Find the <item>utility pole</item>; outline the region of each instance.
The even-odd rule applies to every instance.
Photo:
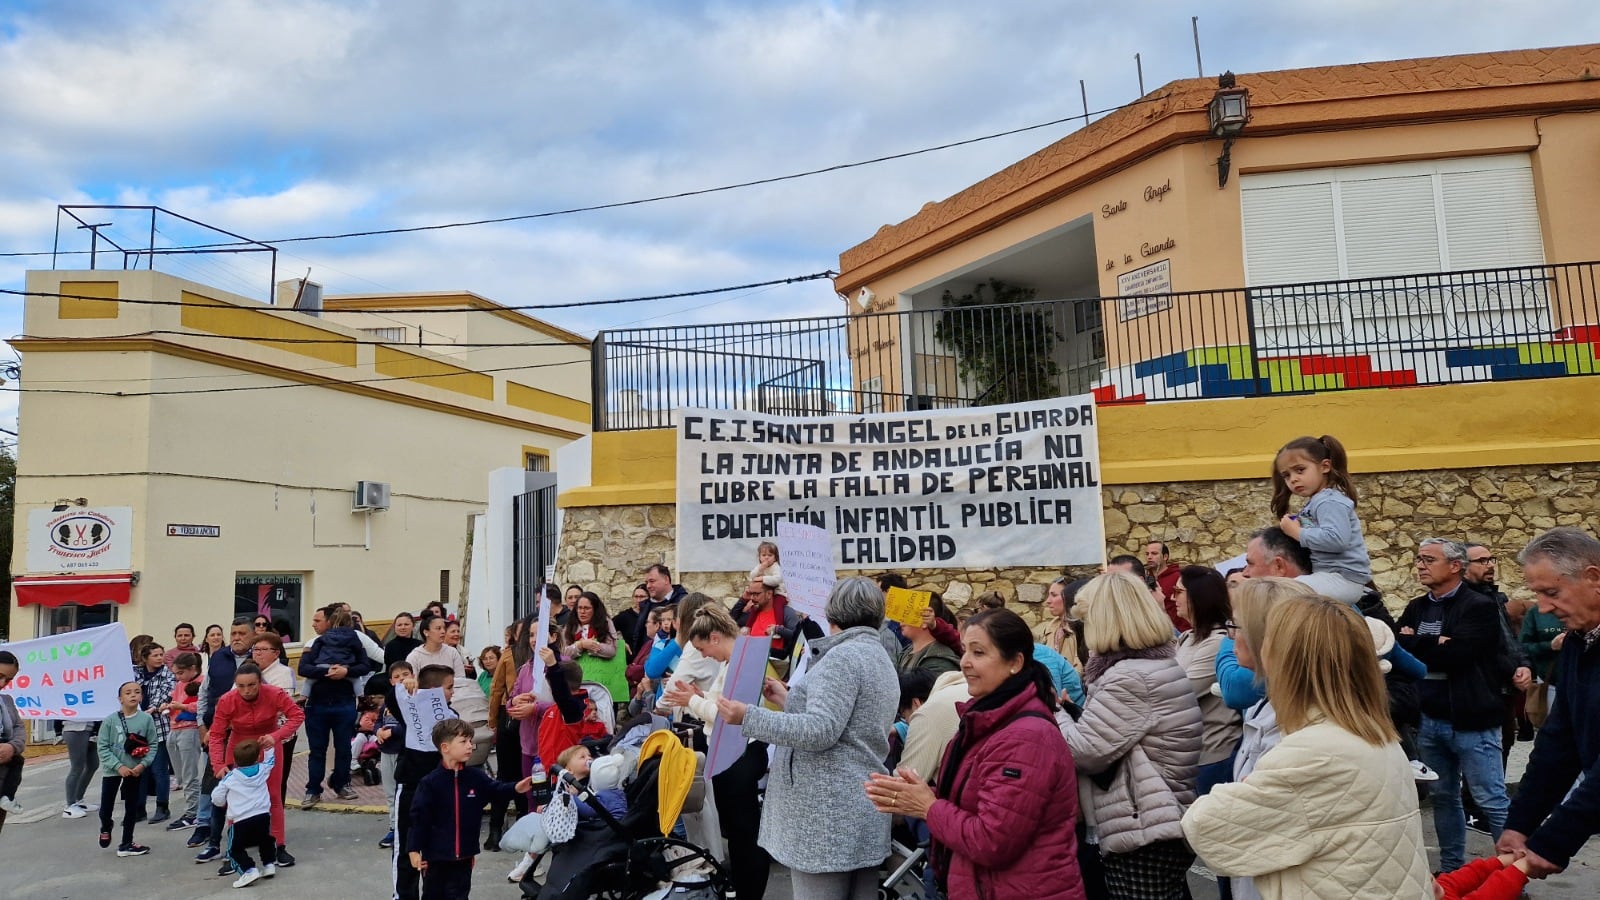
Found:
[[[1203,66],[1201,60],[1201,55],[1200,40],[1198,32],[1198,16],[1192,16],[1191,21],[1197,68],[1197,77],[1204,78]]]
[[[78,230],[82,230],[87,229],[91,231],[91,261],[90,270],[96,269],[97,248],[99,229],[104,227],[108,227],[114,223],[100,223],[96,224],[86,224],[78,226]]]

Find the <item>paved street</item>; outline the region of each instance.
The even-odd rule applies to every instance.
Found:
[[[0,837],[0,898],[7,900],[100,900],[116,897],[162,896],[163,900],[196,900],[239,896],[225,879],[215,876],[216,865],[195,865],[183,842],[186,835],[166,832],[163,826],[140,826],[135,837],[153,849],[148,857],[121,859],[95,845],[96,819],[63,820],[58,811],[66,761],[58,759],[29,763],[19,800],[29,809],[22,815],[10,819]],[[390,856],[376,845],[384,830],[381,816],[366,811],[339,812],[340,805],[329,803],[314,811],[301,811],[293,802],[288,813],[289,844],[300,864],[250,889],[253,893],[314,890],[315,896],[333,898],[387,898]],[[1600,841],[1592,841],[1566,874],[1529,890],[1535,900],[1575,900],[1600,895]],[[514,861],[508,853],[484,853],[479,859],[474,896],[510,900],[520,893],[503,878]],[[1198,872],[1190,876],[1196,899],[1216,898],[1215,885]],[[790,900],[787,878],[776,870],[767,896],[773,900]],[[1491,849],[1487,837],[1469,833],[1469,855],[1485,855]],[[1518,744],[1512,756],[1512,775],[1522,772],[1531,744]],[[362,789],[363,799],[349,808],[373,808],[378,789]],[[1430,812],[1423,810],[1430,850],[1434,847]],[[304,754],[296,760],[296,770],[304,770]],[[304,784],[296,771],[294,784]]]

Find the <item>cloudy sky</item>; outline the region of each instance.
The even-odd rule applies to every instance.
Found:
[[[246,0],[121,2],[0,0],[0,253],[48,251],[56,237],[57,203],[153,204],[235,233],[263,240],[519,215],[670,194],[851,162],[1059,119],[1081,111],[1077,81],[1085,79],[1091,110],[1128,102],[1138,95],[1133,54],[1142,53],[1146,89],[1196,73],[1189,16],[1199,14],[1205,74],[1580,43],[1600,35],[1600,5],[1582,0],[1533,0],[1538,14],[1510,15],[1503,1],[1299,0],[1171,3],[991,2],[501,2]],[[278,277],[310,273],[332,293],[467,289],[511,305],[666,293],[761,281],[836,268],[839,251],[1073,130],[1068,124],[904,160],[748,189],[601,211],[407,235],[282,244]],[[606,327],[771,318],[842,311],[827,281],[760,291],[544,314],[550,321],[587,334]],[[258,258],[164,260],[158,268],[237,291],[264,295],[268,277]],[[0,256],[0,288],[22,289],[26,269],[50,267],[50,257]],[[0,296],[0,333],[22,333],[21,298]],[[157,242],[183,243],[199,236],[167,221]],[[0,395],[0,423],[14,428],[15,394]],[[86,236],[66,225],[62,248],[87,249]],[[137,240],[136,230],[122,217],[117,238]]]

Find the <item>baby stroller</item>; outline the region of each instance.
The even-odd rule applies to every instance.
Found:
[[[582,787],[577,797],[597,813],[596,818],[580,820],[574,840],[556,846],[539,900],[583,900],[588,897],[609,900],[639,900],[668,893],[676,900],[708,900],[725,897],[729,886],[728,875],[710,851],[685,841],[663,835],[660,821],[663,755],[654,755],[640,762],[632,779],[624,787],[628,810],[619,818],[606,809],[592,791]],[[680,814],[694,812],[704,800],[704,755],[695,754],[694,782],[687,784]]]
[[[383,695],[363,695],[358,700],[357,735],[352,742],[354,746],[352,778],[367,786],[374,786],[382,783],[382,775],[379,767],[381,752],[375,736],[377,722],[384,700]]]

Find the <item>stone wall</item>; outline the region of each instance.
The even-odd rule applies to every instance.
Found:
[[[1557,525],[1577,525],[1593,530],[1600,505],[1600,464],[1579,464],[1382,473],[1356,476],[1359,507],[1377,583],[1394,609],[1420,592],[1413,571],[1417,542],[1430,535],[1478,541],[1495,550],[1502,587],[1513,596],[1522,584],[1514,555],[1534,534]],[[1103,493],[1106,534],[1111,553],[1136,553],[1149,540],[1167,541],[1175,561],[1213,564],[1243,552],[1249,532],[1270,524],[1270,483],[1265,479],[1106,486]],[[558,580],[592,589],[613,609],[628,598],[649,565],[660,562],[674,568],[675,508],[669,504],[640,507],[566,508],[558,560]],[[991,589],[1019,600],[1020,613],[1037,620],[1047,584],[1056,577],[1091,573],[1092,567],[1032,569],[921,569],[903,571],[914,588],[941,591],[956,609],[970,609],[975,596]],[[689,588],[727,599],[735,598],[745,586],[746,571],[715,573],[682,573],[676,578]]]

